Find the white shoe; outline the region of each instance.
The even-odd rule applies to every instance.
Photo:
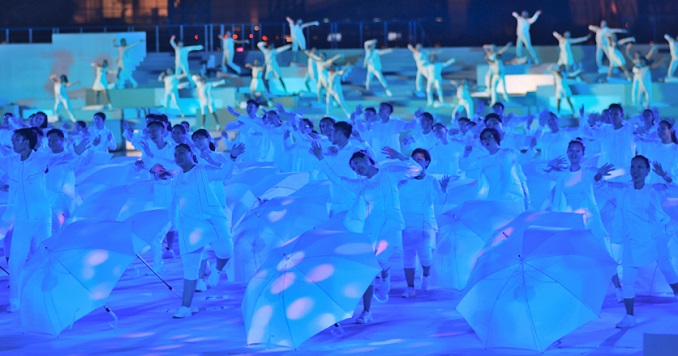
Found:
[[[416,291],[414,287],[407,287],[407,288],[403,294],[402,295],[403,298],[412,298],[416,297]]]
[[[341,324],[337,323],[330,328],[330,333],[335,336],[338,337],[342,337],[345,335],[345,331]]]
[[[166,249],[162,256],[163,259],[173,259],[175,256],[175,254],[173,250],[171,249]]]
[[[188,307],[182,306],[182,307],[178,309],[177,314],[176,312],[173,316],[173,318],[177,319],[184,318],[192,316],[192,312],[190,308]]]
[[[219,283],[222,274],[225,274],[225,272],[217,270],[215,266],[208,277],[207,284],[210,288],[212,288],[216,287]]]
[[[422,278],[421,289],[424,291],[430,291],[431,285],[430,287],[429,277],[427,276],[423,276]]]
[[[390,273],[386,278],[382,278],[382,280],[379,286],[376,290],[373,296],[373,297],[376,301],[380,303],[384,303],[388,302],[389,298],[389,293],[391,288],[390,277]]]
[[[393,95],[392,92],[388,89],[384,90],[386,91],[386,95],[390,97],[394,96]]]
[[[204,280],[200,279],[197,282],[195,289],[195,292],[203,292],[207,290],[207,285]]]
[[[366,324],[373,321],[373,319],[372,315],[370,311],[363,311],[360,316],[356,319],[356,323],[359,324]]]
[[[624,301],[624,297],[622,292],[622,288],[615,288],[616,299],[618,303],[623,303]]]
[[[624,317],[616,326],[616,328],[622,328],[622,329],[635,327],[637,324],[635,317],[627,314]]]

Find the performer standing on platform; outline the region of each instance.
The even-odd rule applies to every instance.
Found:
[[[265,61],[265,72],[264,76],[266,88],[270,93],[270,85],[269,81],[273,76],[279,80],[284,91],[287,93],[286,87],[282,77],[282,73],[279,65],[277,61],[277,55],[280,53],[290,49],[292,45],[285,45],[277,48],[276,49],[272,43],[267,46],[265,42],[258,42],[257,46],[261,51],[264,55]]]
[[[531,18],[528,18],[528,12],[523,10],[520,15],[513,11],[512,16],[516,18],[517,22],[517,31],[516,29],[517,36],[516,47],[517,45],[516,53],[517,57],[522,57],[522,49],[523,45],[524,45],[534,60],[535,64],[539,64],[539,60],[537,55],[531,43],[530,31],[530,27],[538,18],[541,14],[541,11],[537,11]]]
[[[308,27],[313,26],[318,26],[319,22],[317,21],[305,23],[300,19],[297,20],[296,23],[289,17],[285,17],[288,23],[290,28],[290,35],[292,43],[292,51],[297,52],[298,50],[305,51],[306,49],[306,42],[303,30]]]
[[[114,47],[118,49],[119,53],[116,63],[118,68],[116,84],[116,88],[120,89],[124,88],[127,80],[131,82],[134,88],[138,88],[138,83],[132,76],[132,67],[129,61],[128,50],[132,48],[145,41],[143,39],[129,45],[127,45],[126,39],[120,39],[120,45],[116,45],[116,41],[113,40]]]
[[[559,55],[558,66],[567,66],[568,71],[573,69],[575,63],[571,47],[572,44],[577,44],[582,43],[586,41],[590,38],[590,35],[585,36],[577,38],[571,38],[571,35],[569,31],[567,31],[562,35],[554,31],[553,35],[558,41],[560,50]]]
[[[216,124],[216,130],[221,131],[221,126],[215,111],[214,99],[212,93],[212,88],[224,84],[226,80],[221,80],[216,82],[206,83],[206,77],[194,75],[193,79],[196,84],[201,114],[201,124],[204,129],[206,112],[207,110],[213,117]]]
[[[427,85],[426,89],[427,99],[427,105],[430,106],[434,105],[433,98],[433,90],[436,90],[438,98],[438,105],[442,106],[444,102],[442,86],[442,70],[456,62],[455,57],[443,62],[438,61],[436,55],[431,55],[430,60],[425,66],[427,73]]]
[[[350,67],[347,64],[343,69],[339,69],[335,66],[331,66],[328,71],[329,72],[326,99],[326,111],[325,115],[330,117],[330,110],[333,98],[339,106],[349,118],[350,114],[345,102],[341,80],[342,77]]]
[[[365,55],[364,59],[363,66],[367,68],[367,74],[365,86],[366,90],[369,90],[370,82],[373,75],[377,78],[385,90],[388,97],[392,96],[392,92],[388,89],[388,85],[382,73],[382,64],[380,58],[381,55],[392,52],[392,49],[377,50],[376,47],[377,39],[373,39],[371,40],[365,41],[364,46]]]
[[[256,58],[252,64],[247,63],[245,67],[250,69],[252,78],[250,84],[250,91],[251,99],[255,99],[262,102],[268,102],[269,101],[264,94],[267,90],[263,77],[265,69],[265,67],[258,65],[261,63]]]
[[[164,82],[164,86],[165,92],[164,91],[163,105],[167,112],[170,107],[170,101],[174,102],[178,109],[182,118],[185,116],[181,107],[178,100],[179,96],[178,90],[180,85],[180,80],[188,75],[184,73],[180,74],[175,74],[171,68],[169,68],[164,72],[159,75],[158,80]]]
[[[453,80],[449,82],[457,88],[456,92],[456,96],[458,101],[456,106],[452,109],[452,118],[456,117],[457,113],[462,110],[466,110],[466,116],[471,119],[475,113],[474,110],[474,104],[473,99],[471,96],[467,81],[463,80],[460,82]]]
[[[573,113],[576,114],[576,111],[572,103],[572,93],[568,82],[570,77],[578,76],[581,70],[579,70],[573,73],[569,73],[567,65],[559,65],[558,68],[550,68],[550,69],[554,75],[555,87],[555,97],[557,100],[557,111],[560,115],[561,103],[562,99],[565,99],[569,105]]]
[[[100,95],[102,91],[106,93],[106,98],[108,102],[107,107],[110,109],[112,105],[108,88],[109,86],[107,75],[110,74],[115,74],[115,72],[108,70],[108,60],[103,60],[101,64],[94,63],[90,64],[96,69],[95,79],[92,88],[92,90],[96,92],[97,104],[98,106],[100,103]]]
[[[241,68],[233,62],[233,59],[235,51],[235,43],[243,44],[245,43],[249,43],[249,40],[238,40],[234,39],[230,31],[227,31],[225,34],[221,35],[222,43],[222,73],[227,71],[226,65],[227,66],[234,70],[237,74],[241,74]]]
[[[622,45],[630,42],[634,42],[635,38],[631,37],[616,41],[611,34],[608,38],[608,48],[607,53],[610,64],[609,63],[608,76],[608,80],[611,78],[614,68],[620,68],[623,72],[627,80],[631,81],[631,77],[625,66],[626,65],[626,61],[623,54],[618,48],[619,45]]]
[[[418,93],[422,91],[422,84],[423,78],[428,79],[427,74],[425,67],[429,59],[429,55],[428,51],[423,50],[421,44],[417,44],[414,48],[411,44],[408,44],[408,49],[411,51],[414,58],[417,69],[417,72],[415,78],[415,89]]]
[[[674,78],[673,74],[678,66],[678,47],[677,38],[673,38],[667,34],[663,37],[668,41],[669,45],[670,53],[671,57],[671,61],[668,68],[667,79],[672,79]]]
[[[77,122],[73,114],[70,109],[70,100],[69,96],[67,92],[67,88],[77,84],[80,82],[69,82],[66,75],[61,75],[58,80],[56,75],[52,74],[50,77],[50,79],[54,84],[55,106],[54,104],[54,115],[58,117],[58,111],[61,105],[63,106],[69,116],[71,122]]]
[[[589,25],[589,30],[595,33],[596,49],[596,63],[599,69],[603,67],[602,63],[603,55],[604,53],[607,57],[609,61],[610,55],[608,51],[609,46],[609,42],[608,38],[613,35],[617,33],[626,33],[627,31],[623,29],[613,29],[608,27],[606,21],[602,19],[600,27]]]
[[[663,59],[654,64],[651,58],[656,51],[656,45],[652,44],[650,49],[646,55],[642,56],[638,50],[632,55],[631,53],[632,43],[627,43],[625,55],[633,62],[632,99],[632,103],[634,106],[638,105],[644,108],[648,108],[651,104],[653,99],[652,92],[652,85],[651,70],[657,68],[663,61]]]
[[[186,76],[190,75],[188,59],[188,54],[193,51],[201,50],[204,48],[202,45],[190,46],[184,46],[183,42],[175,42],[176,35],[173,35],[170,39],[170,43],[173,48],[175,52],[175,71],[176,75],[180,75],[185,74]],[[189,76],[189,80],[191,79]]]

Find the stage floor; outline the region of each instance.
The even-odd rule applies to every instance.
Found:
[[[483,349],[481,342],[471,328],[455,309],[462,293],[449,289],[434,289],[413,299],[399,298],[404,288],[402,272],[394,271],[391,299],[387,304],[374,303],[372,308],[375,321],[367,325],[358,325],[349,320],[342,323],[347,334],[339,339],[326,330],[305,342],[295,351],[279,348],[266,349],[265,345],[246,346],[244,326],[240,306],[246,285],[223,283],[216,288],[203,293],[197,293],[192,306],[200,311],[192,317],[180,320],[172,319],[172,314],[180,304],[180,299],[169,291],[156,277],[143,275],[147,270],[139,261],[125,273],[106,304],[119,316],[119,325],[113,329],[107,324],[113,320],[103,309],[94,312],[77,322],[58,337],[21,333],[20,314],[4,313],[8,299],[7,276],[0,278],[0,354],[25,355],[49,354],[54,355],[118,354],[144,355],[205,354],[223,355],[260,354],[329,355],[366,354],[397,355],[539,355],[539,352],[510,349]],[[634,329],[622,330],[613,327],[623,317],[623,306],[617,303],[611,289],[606,298],[600,318],[590,322],[566,336],[545,351],[544,355],[641,355],[643,351],[643,334],[648,333],[670,333],[678,330],[678,301],[668,297],[637,297],[636,312],[639,324]],[[182,286],[180,259],[166,260],[165,275],[180,295]]]

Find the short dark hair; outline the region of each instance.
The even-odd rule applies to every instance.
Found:
[[[93,116],[93,118],[97,116],[101,117],[105,122],[106,118],[106,114],[102,112],[96,112]]]
[[[164,123],[159,121],[152,121],[148,123],[146,127],[149,128],[153,126],[157,126],[163,129],[164,130],[166,130],[166,127]]]
[[[48,137],[53,134],[56,134],[59,138],[64,139],[65,137],[65,136],[62,130],[54,128],[48,131],[46,136]]]
[[[355,159],[363,158],[367,158],[372,164],[375,164],[375,161],[369,156],[365,150],[359,150],[361,151],[354,152],[350,159],[349,158],[349,163]]]
[[[501,123],[502,123],[502,119],[501,118],[498,114],[492,113],[488,114],[487,114],[484,119],[484,123],[488,123],[486,122],[491,119],[495,119]]]
[[[14,130],[14,135],[18,135],[25,139],[29,141],[29,147],[33,150],[35,150],[36,146],[37,146],[38,138],[37,132],[32,128],[19,128],[21,129]]]
[[[492,105],[492,107],[496,106],[500,106],[504,111],[505,107],[503,103],[501,102],[496,102],[496,103]]]
[[[423,119],[426,119],[432,122],[434,121],[433,115],[431,113],[427,112],[423,112],[421,115],[422,120]]]
[[[336,122],[336,120],[330,117],[324,117],[320,120],[321,124],[323,121],[330,121],[332,124],[333,126]]]
[[[617,109],[621,111],[623,114],[623,109],[621,105],[622,104],[617,103],[613,103],[608,106],[608,110]]]
[[[256,106],[257,108],[261,105],[260,104],[257,100],[252,99],[248,99],[250,100],[247,100],[246,104],[249,105],[251,104]]]
[[[648,169],[650,166],[650,162],[648,158],[642,155],[637,155],[633,157],[631,161],[638,159],[643,161]]]
[[[346,138],[350,137],[352,133],[352,125],[347,122],[343,121],[339,121],[334,124],[334,130],[335,132],[339,131],[343,133]]]
[[[380,106],[384,106],[389,108],[390,113],[394,113],[393,112],[394,109],[392,104],[388,102],[382,102],[378,105]]]
[[[366,107],[364,111],[366,111],[364,112],[370,111],[375,114],[376,114],[377,111],[376,110],[374,107],[367,107],[367,109]]]
[[[428,162],[425,168],[427,168],[431,161],[431,156],[429,151],[425,149],[421,148],[415,148],[412,152],[411,157],[414,157],[416,153],[417,154],[423,154],[426,161]]]

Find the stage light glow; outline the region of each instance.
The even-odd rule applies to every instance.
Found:
[[[268,41],[268,36],[264,35],[262,35],[262,40],[264,41]]]
[[[233,34],[232,37],[233,39],[237,39],[240,37],[236,34]]]
[[[254,31],[259,31],[259,29],[260,29],[258,25],[256,26],[254,26]]]
[[[194,39],[197,40],[199,39],[199,36],[198,35],[194,35]]]

